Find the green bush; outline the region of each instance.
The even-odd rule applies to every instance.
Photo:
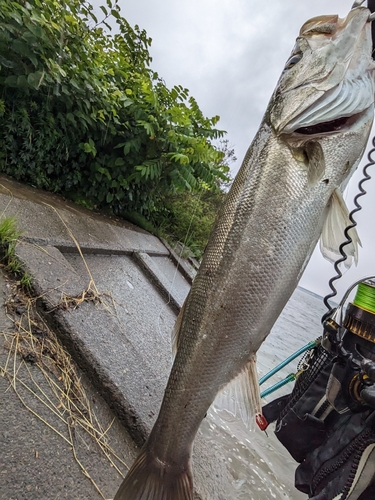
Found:
[[[223,202],[232,179],[228,179],[226,182],[218,181],[216,186],[208,188],[204,186],[194,192],[188,192],[180,193],[165,198],[164,203],[164,211],[155,221],[155,225],[159,226],[159,230],[164,236],[173,241],[179,241],[189,248],[193,252],[197,258],[201,257],[207,244],[210,233],[216,217]],[[229,141],[226,139],[219,142],[218,149],[223,153],[222,166],[229,170],[229,165],[237,160],[235,153],[233,148],[229,146]]]
[[[183,193],[172,196],[165,200],[165,205],[167,209],[167,214],[163,220],[161,229],[164,234],[172,240],[176,240],[181,242],[193,252],[197,258],[201,257],[207,244],[208,238],[220,206],[224,200],[225,193],[220,191],[213,191],[209,190],[201,193]]]
[[[223,136],[223,132],[215,128],[219,117],[205,118],[197,103],[181,85],[169,90],[159,76],[150,69],[151,58],[149,52],[151,40],[143,29],[133,28],[121,15],[117,0],[109,0],[101,8],[103,20],[97,19],[90,4],[79,0],[40,0],[18,1],[0,0],[0,171],[41,188],[62,193],[80,200],[89,206],[108,207],[116,212],[136,211],[148,217],[163,210],[164,198],[180,192],[198,190],[202,185],[215,189],[219,180],[225,180],[229,168],[221,164],[223,153],[214,148],[213,141]],[[116,21],[118,34],[108,33],[110,16]]]

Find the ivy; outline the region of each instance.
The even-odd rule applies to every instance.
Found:
[[[162,210],[165,197],[180,192],[196,190],[202,185],[215,190],[219,181],[226,179],[227,171],[222,164],[223,154],[213,144],[224,133],[216,128],[218,117],[206,118],[187,89],[178,85],[169,90],[158,74],[151,70],[150,39],[145,31],[136,26],[132,28],[122,15],[117,0],[108,0],[100,9],[102,18],[98,19],[88,1],[72,0],[61,2],[54,0],[0,0],[0,171],[44,189],[63,193],[97,207],[109,206],[114,212],[137,211],[148,216]],[[110,34],[110,19],[117,24],[117,34]]]

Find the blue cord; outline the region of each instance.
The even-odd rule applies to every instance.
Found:
[[[271,377],[285,366],[295,359],[297,357],[308,350],[313,348],[317,346],[318,344],[315,340],[308,343],[308,344],[301,348],[290,356],[285,360],[274,368],[260,379],[259,381],[259,385],[261,385]]]
[[[267,389],[260,394],[260,397],[263,398],[280,388],[288,383],[293,381],[295,380],[297,375],[293,373],[289,375],[284,379],[280,381],[271,387]]]

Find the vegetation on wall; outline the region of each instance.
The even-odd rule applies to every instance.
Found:
[[[218,189],[203,189],[199,191],[185,192],[166,197],[164,201],[165,205],[164,217],[158,219],[165,237],[169,237],[173,240],[179,241],[189,248],[195,255],[196,257],[200,258],[206,246],[211,229],[231,183],[231,179],[227,181],[218,180],[217,185]],[[222,162],[229,169],[230,164],[237,160],[233,148],[229,146],[229,141],[225,139],[219,142],[218,148],[224,155]]]
[[[151,59],[149,51],[151,40],[145,31],[136,26],[132,28],[121,14],[117,0],[106,0],[106,5],[99,8],[103,18],[98,19],[89,3],[81,0],[20,0],[16,1],[0,0],[0,171],[40,188],[65,194],[92,207],[108,207],[116,213],[134,211],[154,220],[165,217],[167,208],[165,200],[180,193],[218,191],[220,183],[228,180],[228,167],[223,160],[224,153],[213,145],[224,133],[216,128],[219,117],[208,118],[204,116],[196,101],[184,87],[178,85],[169,90],[162,79],[150,67]],[[109,22],[116,22],[116,33],[111,35]]]

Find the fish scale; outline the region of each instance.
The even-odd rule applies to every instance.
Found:
[[[372,44],[368,9],[356,6],[344,20],[334,16],[320,16],[305,23],[272,97],[259,130],[248,151],[217,218],[198,273],[176,323],[174,340],[176,354],[159,415],[149,438],[116,495],[114,500],[193,500],[193,483],[190,461],[193,442],[201,422],[218,393],[224,389],[217,403],[225,406],[248,424],[261,409],[255,358],[257,352],[295,288],[321,235],[323,252],[328,259],[337,254],[348,219],[347,210],[342,198],[342,191],[364,152],[373,119],[374,79],[374,64],[371,57]],[[354,255],[359,239],[352,232]]]

